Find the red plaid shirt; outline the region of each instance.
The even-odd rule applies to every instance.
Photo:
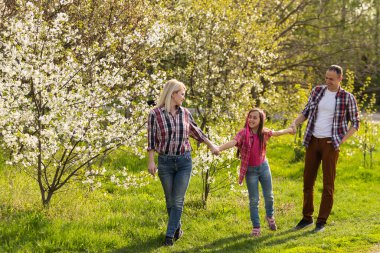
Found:
[[[342,139],[348,130],[348,122],[350,121],[352,126],[358,130],[359,128],[359,122],[358,109],[355,97],[350,93],[346,91],[340,87],[336,95],[336,102],[332,128],[332,142],[335,149],[338,149]],[[318,109],[318,105],[324,94],[328,86],[318,86],[313,89],[311,93],[307,104],[302,112],[302,113],[308,120],[303,142],[304,146],[308,146],[313,132]]]
[[[207,137],[196,124],[190,112],[185,107],[178,107],[177,112],[174,116],[169,113],[168,114],[163,106],[159,108],[155,108],[150,111],[148,121],[148,146],[147,150],[154,150],[160,154],[175,155],[179,155],[191,150],[191,146],[189,140],[189,136],[202,143]]]
[[[239,184],[242,184],[244,178],[248,169],[249,158],[253,151],[253,146],[251,141],[245,141],[247,140],[246,135],[246,129],[244,128],[238,132],[234,139],[237,143],[236,145],[240,152],[240,157],[241,161],[239,177]],[[263,144],[261,154],[261,162],[265,161],[266,155],[266,144],[272,135],[272,131],[265,131],[264,133],[263,131],[264,137]],[[253,138],[247,138],[250,140]]]

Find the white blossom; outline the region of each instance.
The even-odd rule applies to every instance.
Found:
[[[0,127],[3,141],[1,145],[13,154],[7,164],[18,164],[34,174],[41,167],[52,172],[44,174],[48,177],[58,170],[64,174],[61,182],[69,176],[76,175],[76,170],[91,162],[98,156],[123,144],[135,147],[137,154],[142,155],[138,143],[145,137],[138,133],[144,128],[149,108],[145,99],[151,89],[156,90],[163,83],[158,72],[154,80],[140,71],[135,62],[136,47],[129,46],[140,45],[139,50],[153,47],[138,29],[131,33],[133,41],[125,41],[128,45],[129,52],[110,51],[107,46],[123,41],[123,35],[109,33],[104,37],[105,45],[96,42],[91,45],[83,45],[79,43],[82,38],[75,25],[70,23],[68,14],[63,12],[56,14],[52,22],[45,21],[40,11],[31,1],[23,7],[23,15],[15,15],[10,18],[0,33],[1,50],[0,57]],[[86,171],[84,183],[98,186],[93,177],[98,177],[106,173],[105,169],[92,171]],[[72,0],[61,0],[60,5],[72,4]],[[65,48],[66,42],[77,42],[69,49]],[[154,41],[165,35],[162,29],[160,32]],[[50,178],[41,181],[42,184],[54,181]],[[100,60],[98,54],[106,52]],[[121,58],[126,60],[123,64],[119,64]],[[43,186],[47,189],[51,188],[47,185]],[[156,31],[160,28],[151,28]]]

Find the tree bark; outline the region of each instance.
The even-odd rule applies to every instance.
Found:
[[[376,22],[374,26],[375,30],[374,35],[374,43],[375,49],[374,47],[375,53],[375,64],[376,72],[379,73],[380,61],[380,33],[379,35],[380,31],[380,1],[374,1],[375,6],[376,10],[376,15],[375,22]]]

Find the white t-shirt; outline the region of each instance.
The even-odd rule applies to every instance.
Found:
[[[327,89],[326,90],[324,96],[323,96],[318,105],[318,110],[315,122],[313,133],[314,136],[318,138],[322,138],[331,137],[332,135],[332,127],[335,110],[336,100],[336,96],[337,92],[332,92]]]

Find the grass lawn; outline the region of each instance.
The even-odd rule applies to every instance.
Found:
[[[132,187],[126,190],[121,187],[105,187],[91,192],[79,182],[73,182],[61,192],[54,196],[49,209],[42,209],[37,184],[24,174],[1,163],[0,168],[0,252],[298,252],[380,252],[380,153],[378,149],[374,155],[374,169],[364,168],[360,152],[347,144],[342,148],[337,171],[334,207],[324,233],[312,233],[312,227],[299,231],[291,230],[301,218],[303,162],[291,163],[292,157],[291,135],[271,141],[268,151],[268,157],[272,172],[275,198],[276,218],[279,230],[275,232],[270,231],[264,222],[264,208],[261,200],[260,209],[262,224],[262,235],[259,239],[248,236],[252,228],[249,216],[248,201],[245,185],[235,187],[235,191],[224,189],[212,193],[209,199],[207,209],[202,208],[201,196],[202,192],[200,175],[192,177],[187,195],[182,219],[183,223],[184,235],[172,248],[161,247],[167,222],[163,191],[157,178],[146,178],[149,184],[139,187]],[[146,161],[117,151],[105,164],[109,167],[119,168],[126,166],[132,174],[138,175],[139,171],[146,170]],[[322,185],[320,172],[315,188],[315,209],[318,214]]]

